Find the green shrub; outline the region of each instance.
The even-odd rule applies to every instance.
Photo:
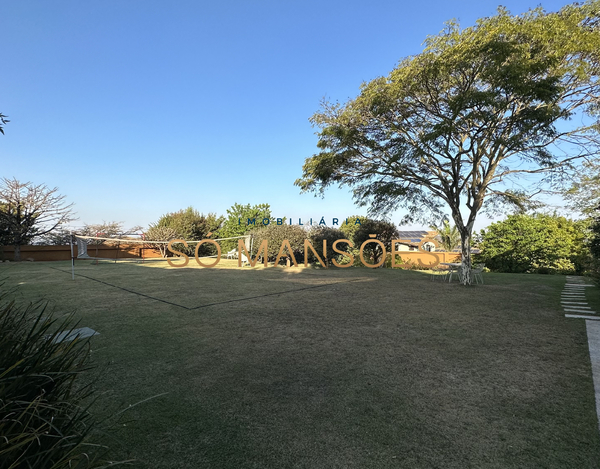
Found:
[[[347,244],[340,243],[337,248],[341,248],[346,247],[346,249],[341,249],[353,256],[353,261],[352,265],[355,267],[364,267],[360,258],[359,253],[360,255],[359,249],[355,248],[349,248]],[[346,265],[350,263],[350,257],[340,255],[340,256],[337,260],[340,265]]]
[[[349,224],[343,223],[340,229],[354,244],[354,248],[359,249],[364,242],[372,239],[369,235],[376,235],[376,239],[384,244],[388,254],[391,250],[392,239],[397,239],[399,235],[396,227],[393,223],[382,220],[375,220],[364,217],[349,217]],[[372,259],[368,262],[377,263],[381,260],[383,252],[380,246],[375,243],[370,243],[365,246],[363,253],[365,259]],[[361,225],[351,224],[356,223],[356,219],[360,220]]]
[[[283,225],[272,224],[255,229],[250,232],[253,237],[253,251],[252,256],[255,256],[258,249],[263,240],[268,240],[268,262],[274,262],[281,246],[284,240],[288,240],[296,260],[298,264],[303,263],[304,247],[304,240],[307,236],[307,231],[300,226],[296,225],[282,224]],[[284,251],[284,255],[288,255],[287,248]],[[261,251],[261,258],[263,254]]]
[[[481,243],[480,242],[481,253],[473,257],[475,262],[485,263],[492,271],[515,273],[537,273],[580,274],[584,272],[588,263],[589,251],[585,244],[587,222],[582,220],[574,221],[557,215],[543,214],[519,214],[509,216],[505,220],[494,223],[480,233]]]
[[[338,240],[344,239],[345,235],[342,231],[336,228],[323,226],[312,226],[307,237],[319,255],[323,260],[323,241],[327,241],[327,251],[326,249],[327,264],[331,266],[333,258],[334,260],[343,265],[349,261],[349,258],[333,251],[333,244]],[[320,265],[319,261],[309,248],[308,261],[316,266]],[[350,246],[346,243],[340,243],[335,247],[340,251],[348,252]]]
[[[88,409],[92,394],[91,382],[80,376],[90,369],[90,352],[89,339],[76,339],[70,342],[58,340],[59,331],[72,331],[75,326],[71,316],[59,320],[52,317],[52,311],[43,303],[20,305],[0,297],[0,469],[27,468],[45,469],[98,467],[87,439],[96,425]]]
[[[212,213],[206,215],[202,214],[192,207],[188,207],[187,209],[163,215],[160,218],[155,224],[151,224],[149,228],[169,228],[178,235],[175,237],[188,241],[199,241],[206,238],[210,232],[212,238],[216,238],[216,234],[225,219]],[[211,243],[205,243],[200,246],[198,256],[210,256],[216,254],[216,250]],[[195,252],[196,243],[191,243],[187,248],[182,244],[177,243],[173,245],[173,249],[187,254],[193,256]]]

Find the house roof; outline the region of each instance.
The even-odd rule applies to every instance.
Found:
[[[424,230],[418,230],[414,231],[399,231],[399,238],[409,240],[413,243],[418,243],[422,241],[426,237],[431,237],[435,232],[428,231]]]

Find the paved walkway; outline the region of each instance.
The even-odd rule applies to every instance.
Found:
[[[594,321],[586,320],[586,327],[588,339],[588,343],[592,370],[595,395],[596,409],[600,427],[600,321]]]
[[[561,305],[565,312],[565,317],[572,318],[581,318],[586,319],[586,327],[595,394],[596,410],[600,429],[600,316],[588,306],[585,296],[585,289],[595,285],[587,284],[584,277],[571,276],[567,276],[567,282],[561,295]]]
[[[574,276],[567,276],[567,281],[561,295],[561,305],[566,313],[564,317],[581,318],[592,320],[600,320],[600,316],[596,316],[597,313],[589,307],[585,298],[585,289],[595,285],[587,284],[584,277]]]

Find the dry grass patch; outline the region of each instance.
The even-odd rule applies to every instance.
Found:
[[[68,263],[1,265],[0,274],[23,297],[45,297],[66,310],[76,307],[84,325],[97,330],[95,361],[110,365],[101,386],[112,391],[98,409],[99,413],[165,392],[169,394],[132,410],[132,421],[120,430],[116,458],[136,457],[142,467],[280,468],[284,467],[331,468],[416,468],[597,467],[600,449],[584,321],[565,319],[558,298],[566,280],[563,276],[484,274],[485,284],[471,287],[433,282],[424,273],[385,269],[195,268],[167,268],[154,265],[79,264],[76,272],[88,276],[71,281]]]

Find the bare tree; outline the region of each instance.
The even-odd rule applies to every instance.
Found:
[[[29,243],[35,236],[42,236],[51,232],[61,225],[73,220],[72,213],[72,204],[65,204],[65,196],[57,194],[58,188],[49,189],[45,184],[36,185],[30,182],[22,183],[15,179],[9,179],[3,178],[0,187],[0,240],[2,244],[14,246],[14,261],[20,261],[20,252],[21,246]]]
[[[51,233],[41,236],[36,237],[32,244],[43,245],[70,245],[72,233],[83,236],[110,238],[126,238],[132,235],[138,234],[143,228],[138,225],[128,229],[123,228],[123,222],[112,222],[104,222],[101,224],[86,224],[82,229],[75,229],[68,227],[62,228],[58,228]],[[88,239],[88,244],[105,244],[105,240]]]
[[[35,245],[50,246],[67,246],[71,243],[72,239],[72,230],[68,227],[60,227],[55,230],[42,236],[37,237],[30,243]]]
[[[174,239],[178,238],[178,234],[176,230],[170,227],[162,226],[150,225],[149,229],[145,232],[145,239],[149,241],[160,241],[167,242]],[[153,244],[150,246],[159,250],[162,257],[167,257],[167,244]]]
[[[141,226],[137,225],[125,230],[123,226],[123,222],[112,221],[110,222],[104,222],[101,224],[85,224],[84,228],[78,231],[78,234],[84,236],[107,238],[124,238],[136,234],[142,230]],[[88,240],[88,244],[105,244],[105,240],[97,239]]]

